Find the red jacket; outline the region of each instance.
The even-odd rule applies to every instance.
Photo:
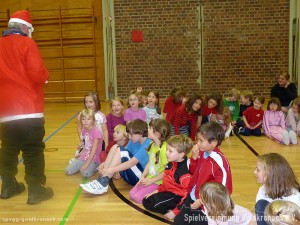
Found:
[[[166,192],[171,192],[184,198],[186,198],[186,197],[188,193],[188,187],[190,180],[191,176],[189,172],[187,161],[187,158],[185,158],[184,161],[180,162],[169,162],[166,166],[163,176],[162,183],[158,188],[158,192],[163,192],[168,191]]]
[[[174,101],[172,97],[168,97],[165,102],[163,110],[164,113],[166,113],[166,120],[172,124],[174,123],[174,119],[176,110],[182,105],[182,102],[174,103]]]
[[[186,126],[190,125],[191,131],[191,132],[190,136],[192,140],[195,140],[196,136],[197,124],[197,120],[198,116],[196,115],[189,114],[186,109],[186,107],[185,105],[181,105],[176,111],[174,121],[174,130],[176,135],[179,135],[180,133],[179,127]]]
[[[224,154],[220,151],[217,146],[210,154],[207,158],[204,158],[204,151],[200,151],[199,157],[195,161],[191,156],[190,161],[189,169],[192,176],[188,188],[188,192],[190,193],[195,185],[195,195],[196,199],[199,199],[199,192],[200,188],[204,183],[209,182],[218,182],[224,185],[228,190],[231,195],[232,191],[232,178],[230,166],[228,161]],[[178,215],[180,211],[177,207],[176,210],[173,210],[176,215]],[[178,204],[180,205],[183,203],[184,199]]]
[[[37,46],[33,39],[20,34],[11,34],[0,38],[0,88],[1,92],[0,99],[0,122],[8,121],[27,118],[42,118],[44,109],[44,97],[42,88],[48,78],[48,71],[44,65]]]

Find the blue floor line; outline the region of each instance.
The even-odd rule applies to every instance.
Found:
[[[79,114],[77,112],[74,116],[67,121],[60,127],[51,134],[46,138],[45,138],[43,142],[45,143],[53,136],[57,133],[71,121]]]

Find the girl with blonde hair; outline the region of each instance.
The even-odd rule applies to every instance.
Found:
[[[265,215],[268,222],[273,225],[300,225],[300,210],[299,206],[292,202],[288,201],[276,200],[267,206],[265,210]]]
[[[99,154],[100,154],[103,141],[103,137],[99,130],[96,126],[95,112],[91,109],[85,109],[80,112],[79,119],[81,126],[80,140],[83,144],[83,148],[82,148],[81,152],[76,153],[75,159],[71,160],[69,164],[65,170],[66,175],[71,175],[80,172],[83,177],[90,177],[95,174],[96,170],[100,164]]]
[[[201,201],[204,207],[203,211],[207,218],[207,224],[209,225],[249,225],[249,224],[253,217],[249,210],[241,206],[234,204],[233,200],[232,200],[226,187],[219,183],[215,182],[207,182],[201,186],[199,193]],[[206,224],[205,222],[199,222],[199,224]]]

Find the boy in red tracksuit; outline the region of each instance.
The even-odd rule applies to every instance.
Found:
[[[187,160],[186,156],[190,151],[193,147],[193,143],[191,139],[185,135],[177,135],[179,136],[174,136],[167,140],[167,148],[166,155],[169,162],[166,167],[163,175],[162,184],[153,192],[145,196],[143,200],[143,206],[147,209],[156,212],[161,213],[166,215],[172,211],[182,199],[186,197],[188,193],[188,185],[190,181],[191,176],[189,172]]]
[[[207,224],[206,218],[201,210],[202,204],[200,200],[199,193],[200,187],[207,182],[218,182],[224,185],[228,190],[231,195],[232,191],[232,179],[231,172],[228,160],[220,150],[218,146],[221,144],[224,138],[224,131],[220,125],[216,122],[209,122],[200,126],[197,131],[197,143],[192,150],[192,156],[190,159],[190,166],[189,170],[192,175],[188,188],[189,195],[172,211],[174,214],[170,213],[167,217],[172,220],[176,216],[174,223],[175,225],[184,224],[195,224],[199,225],[199,218],[203,218],[202,224]]]

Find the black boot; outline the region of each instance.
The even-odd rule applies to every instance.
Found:
[[[12,197],[23,192],[25,189],[24,183],[20,182],[17,182],[16,178],[15,180],[15,177],[2,176],[2,180],[1,193],[0,197],[3,199],[7,199]]]
[[[27,204],[32,205],[37,204],[41,202],[49,199],[53,197],[54,196],[54,192],[53,192],[52,188],[48,187],[46,188],[40,185],[36,184],[29,184],[28,187],[28,197]]]

